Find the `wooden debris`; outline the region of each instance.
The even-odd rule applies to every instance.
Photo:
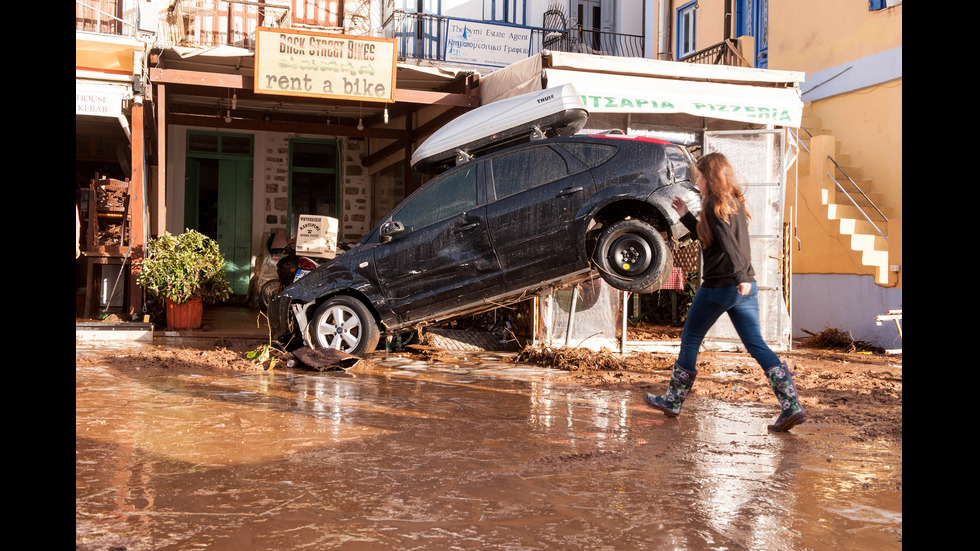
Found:
[[[306,366],[321,372],[340,369],[346,371],[356,366],[362,359],[332,348],[321,347],[314,349],[307,347],[296,349],[293,353],[297,360]]]

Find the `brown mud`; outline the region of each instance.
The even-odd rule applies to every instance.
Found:
[[[799,349],[782,355],[795,366],[796,382],[811,420],[787,434],[765,431],[779,408],[759,369],[747,354],[704,353],[698,357],[700,377],[681,417],[668,419],[643,404],[643,393],[664,391],[674,358],[672,354],[618,354],[565,349],[516,353],[459,352],[418,344],[396,353],[376,352],[350,369],[327,373],[286,365],[284,354],[260,361],[262,340],[201,338],[162,345],[76,345],[76,550],[129,551],[347,549],[367,550],[460,549],[689,549],[774,549],[880,551],[902,548],[902,472],[901,357],[853,350]]]
[[[849,427],[855,439],[902,441],[902,354],[887,354],[857,345],[826,339],[830,332],[826,331],[808,340],[823,348],[800,347],[779,354],[791,367],[799,395],[810,422]],[[559,372],[552,380],[557,383],[574,384],[609,390],[634,390],[638,393],[660,393],[665,390],[676,355],[666,353],[638,353],[625,356],[605,350],[563,349],[551,350],[527,349],[517,354],[494,355],[495,361],[551,368]],[[231,339],[216,339],[191,347],[170,347],[146,349],[130,355],[112,357],[115,369],[163,369],[177,371],[202,369],[265,370],[270,365],[247,358],[247,353],[262,344]],[[698,358],[698,377],[692,394],[732,402],[747,402],[778,406],[776,400],[761,369],[747,353],[701,352]],[[477,355],[422,345],[410,345],[400,352],[379,354],[448,365],[480,363]],[[679,340],[680,328],[659,327],[631,330],[630,338]],[[98,356],[88,356],[76,360],[81,364],[97,365],[106,361]],[[275,369],[282,369],[289,354],[280,354]]]

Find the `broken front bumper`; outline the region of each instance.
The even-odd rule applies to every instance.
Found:
[[[271,333],[273,339],[282,342],[288,341],[295,331],[295,323],[291,311],[292,298],[280,295],[275,298],[271,303],[268,309],[268,314]]]

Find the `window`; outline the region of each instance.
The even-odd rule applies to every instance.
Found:
[[[665,149],[666,158],[670,165],[673,176],[674,183],[685,182],[695,182],[693,176],[695,168],[691,161],[690,157],[684,153],[679,146],[667,146]]]
[[[560,146],[569,151],[591,169],[599,166],[612,157],[619,150],[613,146],[590,143],[567,143]]]
[[[477,163],[472,163],[453,172],[449,172],[429,182],[394,214],[391,219],[400,222],[404,225],[405,231],[395,238],[400,237],[412,231],[467,211],[477,206]]]
[[[340,196],[339,183],[339,152],[337,142],[333,140],[313,140],[295,139],[290,141],[290,208],[289,212],[290,222],[290,235],[295,237],[299,214],[330,216],[336,218],[340,218],[339,205]]]
[[[682,59],[696,52],[695,42],[696,18],[697,2],[695,1],[684,5],[677,10],[677,48],[676,59]]]
[[[192,154],[213,153],[227,155],[252,155],[252,139],[250,135],[214,133],[190,131],[187,138],[188,152]]]
[[[497,200],[514,194],[558,179],[568,175],[569,171],[565,160],[556,151],[547,146],[522,150],[492,159],[492,165],[494,188]]]
[[[527,12],[527,4],[526,0],[497,0],[489,5],[492,14],[487,20],[501,21],[518,24],[524,24]]]
[[[291,14],[293,24],[323,27],[343,27],[344,0],[293,0]]]
[[[896,5],[902,2],[902,0],[869,0],[869,11],[875,11],[885,9]]]

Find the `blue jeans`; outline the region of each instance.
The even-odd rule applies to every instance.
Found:
[[[696,361],[700,346],[706,334],[722,314],[727,312],[737,333],[746,349],[764,370],[780,364],[779,358],[768,346],[762,338],[760,326],[757,283],[752,282],[750,294],[743,296],[738,294],[735,286],[714,288],[701,287],[697,291],[687,315],[681,339],[681,345],[677,363],[682,368],[688,371],[696,372]]]

